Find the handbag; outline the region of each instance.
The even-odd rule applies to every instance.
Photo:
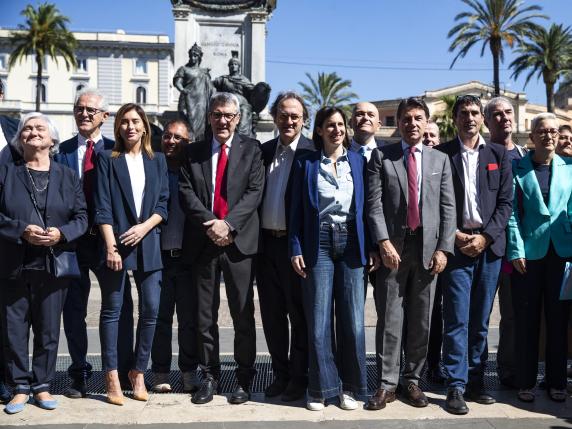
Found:
[[[50,245],[47,257],[46,265],[47,271],[57,278],[80,278],[81,275],[78,260],[75,251],[66,250],[55,248]],[[36,213],[41,222],[44,229],[47,229],[43,218],[39,210],[36,199],[32,191],[30,194]]]
[[[559,300],[572,300],[572,262],[567,262],[564,269],[564,273],[561,288]]]

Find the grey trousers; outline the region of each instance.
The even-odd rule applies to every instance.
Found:
[[[376,329],[376,339],[377,383],[379,388],[395,392],[400,376],[400,360],[402,345],[403,321],[407,319],[407,330],[404,347],[405,356],[401,380],[402,385],[406,386],[410,383],[418,384],[427,355],[432,309],[435,293],[436,277],[422,266],[422,233],[417,235],[406,237],[401,257],[401,262],[397,270],[390,270],[382,265],[376,276],[375,301],[378,318]]]

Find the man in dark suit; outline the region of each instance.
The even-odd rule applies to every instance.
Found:
[[[257,259],[257,283],[263,327],[272,363],[274,379],[265,390],[266,397],[275,397],[281,395],[284,401],[293,401],[302,397],[306,392],[308,365],[306,324],[302,304],[300,277],[293,271],[288,254],[287,215],[289,208],[290,180],[292,166],[296,158],[315,149],[314,143],[301,134],[303,125],[308,117],[308,111],[302,98],[294,92],[285,92],[279,94],[270,111],[280,135],[262,145],[262,153],[266,174],[264,196],[260,211],[261,217],[261,245]]]
[[[496,400],[484,391],[484,373],[487,357],[487,338],[489,318],[495,295],[502,257],[505,253],[506,241],[505,231],[512,208],[512,172],[506,149],[503,145],[485,142],[480,133],[484,118],[482,104],[478,97],[468,95],[458,97],[453,108],[453,118],[459,135],[452,141],[439,145],[437,149],[447,154],[451,161],[457,211],[457,228],[455,240],[455,252],[442,276],[443,286],[443,312],[444,322],[443,363],[447,377],[448,390],[445,409],[454,414],[465,414],[469,411],[464,400],[464,396],[482,404],[492,404]]]
[[[180,175],[179,187],[181,206],[189,223],[183,242],[183,257],[194,267],[192,275],[197,299],[198,310],[197,321],[199,362],[203,373],[203,382],[200,389],[192,396],[192,402],[199,404],[210,402],[216,392],[220,375],[219,340],[217,320],[220,301],[219,293],[221,272],[224,276],[226,293],[235,331],[234,356],[238,366],[236,373],[238,384],[230,399],[233,404],[245,403],[250,397],[250,385],[255,374],[256,342],[253,295],[254,259],[258,249],[259,231],[258,207],[262,199],[264,180],[264,172],[259,141],[234,133],[240,120],[240,105],[236,96],[229,93],[216,93],[211,98],[209,105],[209,120],[212,130],[212,138],[190,144],[187,148]]]
[[[378,388],[367,404],[367,409],[380,410],[395,399],[397,385],[401,386],[404,399],[414,407],[426,407],[429,401],[418,385],[425,361],[429,339],[430,323],[437,274],[441,273],[447,264],[447,255],[453,252],[455,225],[455,201],[449,161],[443,154],[422,144],[423,135],[429,116],[428,107],[422,99],[412,97],[402,101],[397,108],[397,123],[403,141],[373,150],[367,173],[368,189],[367,219],[372,236],[379,247],[383,264],[376,276],[375,300],[378,317],[376,332],[376,343],[378,378]],[[405,360],[400,380],[400,360],[405,317]]]
[[[85,88],[77,93],[73,112],[78,131],[78,135],[61,143],[55,160],[69,167],[77,173],[81,179],[88,210],[88,231],[78,241],[77,251],[81,272],[81,278],[73,282],[68,291],[63,312],[64,329],[72,362],[68,370],[71,382],[64,395],[71,398],[81,398],[86,396],[86,381],[91,376],[92,366],[86,359],[88,346],[87,329],[85,321],[91,284],[89,274],[90,270],[97,275],[101,257],[98,252],[99,230],[93,223],[94,215],[94,204],[93,191],[95,186],[96,158],[101,151],[112,149],[115,141],[104,137],[101,133],[101,126],[109,118],[108,105],[103,94],[95,88]],[[124,304],[120,324],[123,328],[121,338],[120,371],[125,377],[131,366],[131,360],[133,337],[133,306],[131,298],[130,287],[126,287]]]
[[[12,139],[16,133],[19,124],[19,120],[5,115],[0,115],[0,165],[13,161],[20,158],[20,155],[11,144]],[[0,103],[3,99],[5,94],[5,85],[0,79]],[[2,396],[0,392],[0,401]]]

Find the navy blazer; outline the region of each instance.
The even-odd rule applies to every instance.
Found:
[[[42,226],[42,222],[38,217],[31,198],[32,188],[25,165],[21,162],[14,164],[10,163],[0,167],[0,256],[0,278],[16,278],[20,274],[25,254],[26,242],[22,239],[22,235],[27,226],[31,224]],[[49,173],[49,182],[47,190],[47,203],[45,215],[45,223],[47,227],[57,227],[66,239],[54,247],[70,250],[74,249],[73,241],[85,233],[87,226],[87,216],[85,200],[79,179],[72,170],[55,162],[51,162]]]
[[[292,186],[288,233],[290,257],[299,255],[303,256],[306,267],[314,267],[317,261],[319,246],[320,222],[319,213],[318,176],[322,152],[319,150],[308,154],[296,160],[292,174]],[[354,194],[355,220],[360,252],[361,262],[365,267],[368,259],[367,250],[370,246],[364,219],[365,191],[364,179],[366,166],[364,156],[348,150],[347,155],[351,170],[354,188]]]
[[[78,153],[78,137],[77,135],[59,144],[59,152],[54,157],[55,161],[67,166],[75,171],[79,176]],[[102,150],[111,150],[114,146],[115,142],[113,140],[103,137],[103,141],[97,142],[94,147],[94,150],[97,156]]]
[[[124,269],[147,272],[162,269],[160,238],[160,227],[156,227],[145,236],[137,246],[123,246],[117,238],[132,227],[140,222],[137,217],[128,168],[124,152],[116,158],[111,158],[111,151],[101,151],[98,157],[97,164],[97,183],[94,194],[96,213],[94,223],[98,225],[107,224],[112,226],[116,237],[118,250],[123,260]],[[169,196],[168,173],[165,157],[162,153],[155,153],[153,160],[143,151],[143,159],[145,174],[145,185],[140,218],[145,221],[154,214],[158,214],[165,222],[168,218],[168,202]],[[103,245],[101,263],[104,264],[106,260],[105,249]],[[138,252],[142,253],[138,259]]]
[[[483,233],[489,236],[492,240],[490,247],[492,252],[499,257],[504,256],[506,248],[506,229],[512,210],[513,195],[512,182],[513,178],[512,169],[506,149],[503,145],[489,142],[479,151],[478,170],[479,192],[478,196],[480,213],[483,221]],[[464,170],[459,138],[455,138],[449,142],[436,146],[435,149],[446,153],[450,158],[452,168],[457,214],[457,228],[462,228],[465,191]]]
[[[0,126],[6,139],[9,144],[13,138],[16,134],[19,123],[18,119],[3,115],[0,115]]]

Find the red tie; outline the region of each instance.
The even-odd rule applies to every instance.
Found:
[[[89,211],[93,208],[93,186],[95,169],[94,158],[95,153],[94,150],[94,141],[90,140],[86,140],[87,147],[84,159],[82,180],[84,193]]]
[[[218,219],[224,219],[228,213],[227,196],[227,165],[228,157],[226,151],[227,145],[222,143],[217,164],[214,198],[213,207],[213,212]]]
[[[415,155],[416,148],[410,146],[408,149],[407,172],[408,178],[408,196],[407,219],[407,226],[412,231],[416,230],[420,224],[420,220],[418,200],[419,192],[417,178],[417,168]]]

